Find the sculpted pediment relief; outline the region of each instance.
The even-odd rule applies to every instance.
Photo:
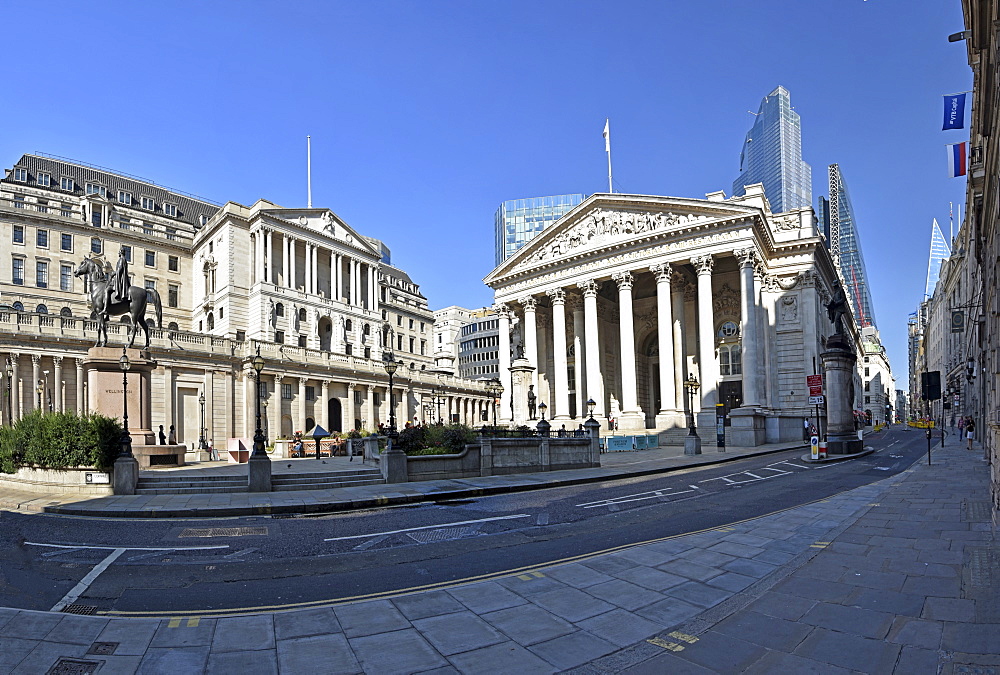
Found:
[[[686,213],[676,210],[653,211],[642,209],[612,209],[597,207],[570,224],[556,226],[558,231],[550,233],[545,232],[527,245],[518,262],[507,273],[529,270],[543,264],[589,251],[594,251],[653,232],[667,232],[675,229],[718,220],[720,214]]]

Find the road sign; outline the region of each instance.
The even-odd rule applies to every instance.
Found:
[[[818,386],[822,386],[823,382],[821,374],[816,374],[807,376],[807,384],[809,387]]]
[[[809,387],[809,396],[812,397],[819,396],[823,394],[823,389],[820,385],[816,387]]]
[[[820,405],[824,403],[824,396],[820,395],[815,396],[809,396],[808,403],[811,405]]]
[[[819,440],[818,436],[814,435],[810,437],[810,443],[811,459],[815,460],[819,459]]]

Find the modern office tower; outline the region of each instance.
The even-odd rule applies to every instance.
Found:
[[[933,220],[925,290],[925,299],[930,297],[934,294],[934,289],[938,281],[942,262],[951,255],[951,249],[936,219]]]
[[[800,116],[791,108],[789,92],[780,85],[762,100],[753,126],[746,136],[741,154],[739,177],[733,183],[733,196],[744,195],[744,186],[762,182],[772,213],[778,213],[812,205],[811,167],[802,160]]]
[[[817,218],[820,228],[826,239],[826,246],[829,251],[830,247],[830,201],[821,195],[818,200],[817,213]]]
[[[565,214],[584,200],[584,194],[561,195],[511,200],[502,203],[495,214],[495,236],[496,240],[495,265],[499,265],[545,228],[557,221]]]
[[[873,307],[856,221],[848,190],[838,165],[833,163],[829,168],[829,191],[830,252],[847,286],[846,290],[858,327],[875,326]]]

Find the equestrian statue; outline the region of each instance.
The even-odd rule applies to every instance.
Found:
[[[129,315],[131,322],[130,337],[127,346],[132,348],[140,325],[145,333],[145,348],[150,347],[150,329],[145,318],[148,299],[151,299],[155,308],[157,325],[162,327],[162,306],[159,293],[153,288],[148,289],[130,284],[125,246],[120,249],[117,265],[110,275],[104,271],[103,266],[94,258],[85,258],[74,273],[75,277],[84,277],[88,279],[91,304],[93,315],[97,322],[97,347],[107,346],[107,326],[110,316]]]

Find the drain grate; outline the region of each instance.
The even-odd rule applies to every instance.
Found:
[[[968,563],[969,579],[970,586],[981,588],[990,588],[992,584],[993,571],[995,567],[1000,567],[1000,555],[998,555],[988,547],[967,547],[970,554],[970,558]]]
[[[201,538],[224,537],[234,537],[268,535],[268,527],[233,527],[231,528],[188,528],[184,530],[179,534],[179,538]]]
[[[87,653],[91,655],[113,655],[119,645],[119,642],[94,642],[91,646]]]
[[[964,522],[991,522],[992,518],[990,501],[963,500],[962,507],[962,518]]]
[[[459,527],[455,528],[415,531],[407,533],[408,536],[420,543],[431,543],[458,539],[479,534],[477,530],[471,527]]]
[[[68,604],[61,611],[65,613],[81,615],[94,615],[98,608],[94,606],[75,604]]]
[[[96,672],[102,663],[98,661],[90,661],[78,659],[65,658],[61,658],[47,671],[47,675],[88,675]]]

